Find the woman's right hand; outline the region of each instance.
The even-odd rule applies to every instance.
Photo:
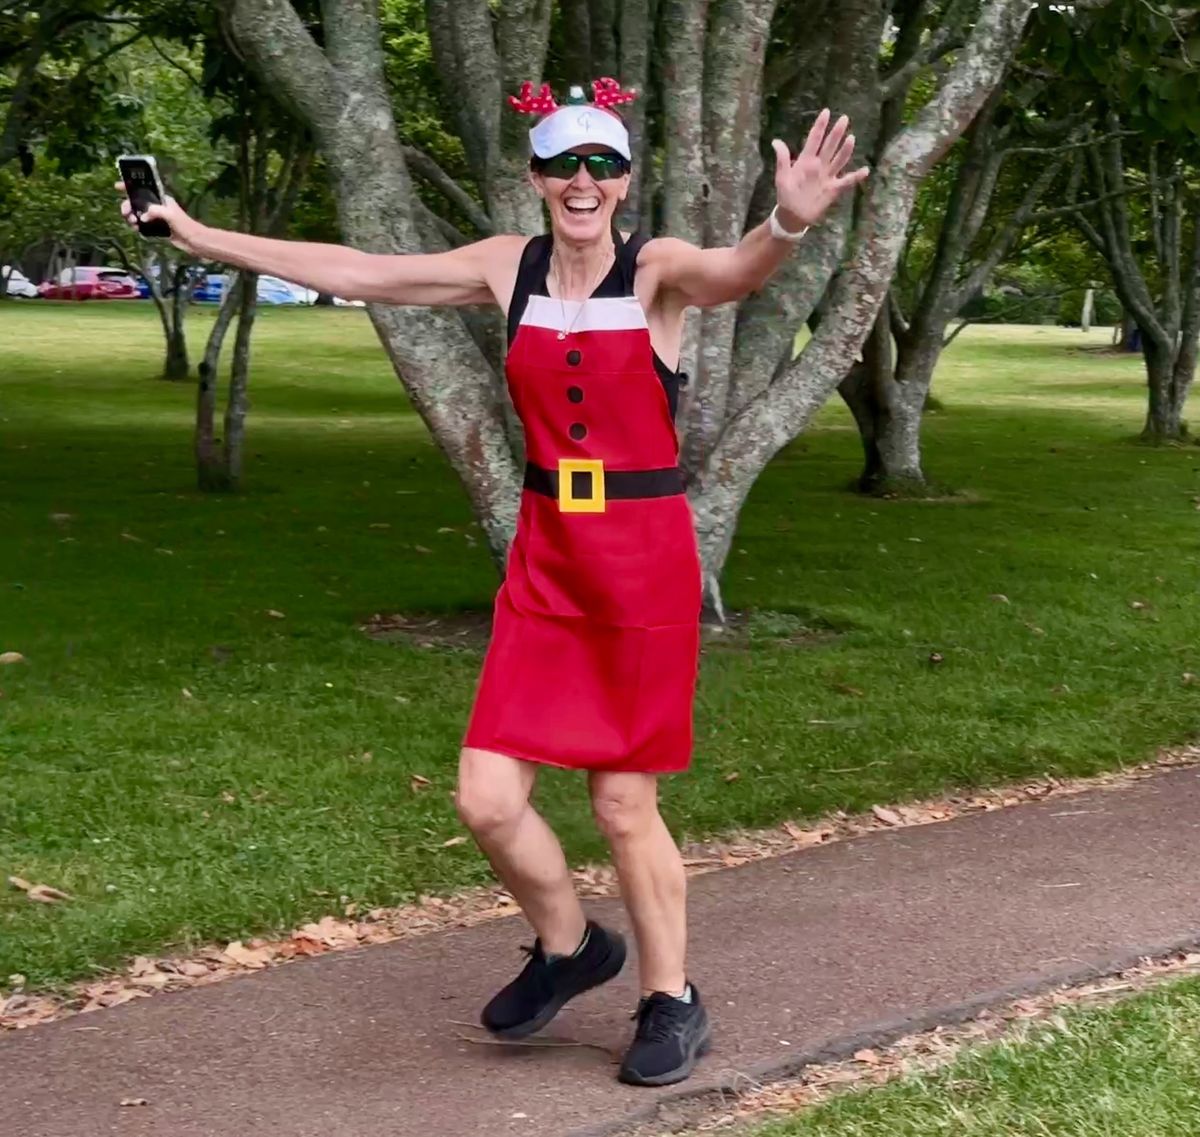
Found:
[[[200,255],[195,242],[204,228],[202,224],[190,217],[174,199],[168,196],[163,203],[150,205],[141,211],[142,221],[162,219],[169,225],[171,233],[170,241],[176,247],[192,255]],[[136,229],[138,223],[131,203],[127,196],[122,199],[120,208],[123,216],[131,227]],[[125,188],[123,181],[117,181],[113,186],[124,194]]]

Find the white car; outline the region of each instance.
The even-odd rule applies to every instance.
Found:
[[[10,266],[3,266],[0,270],[0,276],[6,280],[6,292],[8,296],[20,298],[37,298],[39,294],[37,289],[20,270],[14,268],[10,270]]]

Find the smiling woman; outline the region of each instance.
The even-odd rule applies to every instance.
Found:
[[[776,141],[776,209],[735,247],[703,250],[676,239],[625,238],[613,225],[616,209],[629,191],[632,153],[627,128],[614,108],[636,97],[608,77],[572,90],[561,107],[547,85],[526,84],[510,105],[532,117],[530,183],[547,205],[551,232],[533,239],[507,234],[434,255],[373,255],[338,246],[274,240],[206,228],[170,201],[137,211],[123,203],[130,224],[164,218],[176,245],[198,256],[272,274],[350,299],[416,305],[496,304],[508,315],[508,386],[525,431],[527,465],[516,533],[495,607],[493,633],[460,757],[457,803],[460,815],[538,933],[529,963],[483,1010],[483,1024],[500,1037],[517,1038],[544,1027],[569,999],[616,976],[625,962],[622,937],[586,920],[558,840],[529,802],[537,768],[548,765],[587,770],[595,820],[609,841],[638,944],[642,992],[636,1038],[620,1070],[623,1081],[659,1086],[686,1078],[710,1042],[708,1016],[686,974],[684,875],[680,854],[657,809],[657,775],[685,770],[691,761],[693,700],[697,673],[701,579],[693,523],[680,472],[674,415],[683,378],[677,372],[685,309],[738,300],[764,284],[808,227],[867,176],[864,169],[845,174],[855,146],[846,121],[821,112],[796,160]]]

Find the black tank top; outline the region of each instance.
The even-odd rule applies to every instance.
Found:
[[[530,239],[523,252],[507,319],[507,339],[510,346],[514,341],[530,295],[549,296],[547,284],[553,246],[553,236],[545,234]],[[615,229],[613,235],[615,257],[613,265],[591,295],[596,298],[633,296],[638,253],[648,239],[646,235],[638,234],[625,241]],[[666,393],[672,418],[676,418],[680,388],[687,386],[687,374],[670,369],[652,349],[654,367]]]

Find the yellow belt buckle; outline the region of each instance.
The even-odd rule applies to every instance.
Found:
[[[560,459],[558,463],[558,502],[561,513],[603,513],[606,509],[604,482],[604,465],[602,460],[594,459]],[[572,476],[576,473],[591,473],[591,497],[583,498],[575,497],[572,492]]]

